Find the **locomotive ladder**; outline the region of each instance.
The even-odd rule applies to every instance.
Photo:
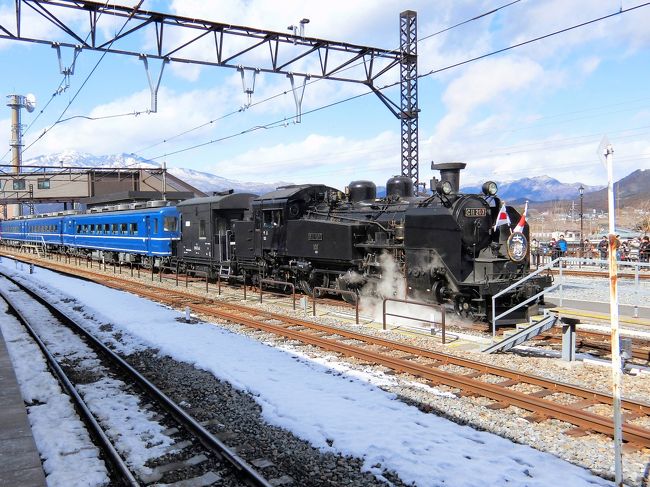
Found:
[[[229,265],[226,266],[222,264],[220,264],[219,271],[219,276],[223,278],[229,278],[231,274],[231,266]]]

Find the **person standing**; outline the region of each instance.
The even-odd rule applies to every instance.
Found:
[[[533,238],[530,245],[531,253],[532,257],[532,261],[536,267],[537,269],[539,266],[540,257],[539,254],[539,243],[537,239]]]
[[[598,250],[600,255],[600,259],[601,261],[606,261],[608,257],[608,242],[606,236],[603,236],[601,240],[598,245]],[[604,262],[600,262],[600,268],[606,267],[605,266]]]
[[[639,253],[640,261],[646,263],[650,262],[650,239],[646,234],[641,241],[639,249]]]
[[[565,239],[563,234],[562,234],[556,243],[556,244],[558,251],[558,256],[561,257],[565,257],[567,253],[568,245],[566,240]],[[566,266],[566,262],[562,265]]]
[[[590,242],[588,239],[584,239],[582,248],[583,250],[583,258],[591,260],[593,260],[594,246]]]

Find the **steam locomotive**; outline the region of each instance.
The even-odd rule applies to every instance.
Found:
[[[481,194],[460,194],[459,189],[460,172],[465,163],[432,164],[432,170],[439,170],[441,178],[431,180],[432,195],[416,197],[410,177],[396,176],[387,181],[385,198],[377,198],[375,184],[368,181],[353,181],[346,193],[324,185],[290,185],[260,196],[231,192],[183,201],[173,207],[114,211],[72,215],[30,219],[20,229],[15,220],[0,223],[0,239],[14,242],[42,240],[48,247],[120,262],[137,262],[149,266],[176,266],[183,272],[198,270],[206,272],[211,276],[256,282],[263,278],[293,283],[310,295],[316,287],[337,289],[351,292],[389,296],[401,289],[411,298],[439,303],[452,303],[457,313],[488,321],[491,317],[492,297],[529,273],[528,225],[515,234],[509,225],[496,227],[495,223],[502,205],[494,182],[484,183]],[[551,284],[549,276],[536,276],[514,292],[506,293],[497,300],[497,311],[515,306]],[[505,206],[510,222],[518,222],[521,216],[514,208]],[[531,306],[524,306],[509,319],[519,321]]]

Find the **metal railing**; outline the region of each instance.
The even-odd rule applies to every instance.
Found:
[[[387,330],[387,322],[386,317],[390,316],[428,323],[435,325],[429,330],[432,335],[436,334],[435,324],[441,324],[441,332],[442,344],[446,344],[446,312],[444,307],[436,304],[413,300],[392,298],[384,298],[382,307],[383,323],[383,330]],[[427,307],[431,308],[440,312],[441,314],[441,322],[439,323],[434,320],[427,320],[425,319],[391,313],[386,312],[388,302],[394,302]]]
[[[555,284],[545,289],[533,296],[523,301],[515,306],[505,311],[498,315],[496,315],[496,299],[501,296],[524,284],[528,281],[544,272],[549,272],[557,262],[560,262],[561,257],[552,261],[548,264],[538,269],[522,279],[516,282],[497,293],[492,296],[492,338],[495,339],[496,335],[496,326],[497,320],[502,318],[542,296],[560,286],[562,284]]]
[[[353,291],[336,289],[325,287],[314,287],[312,291],[312,312],[313,316],[316,316],[316,300],[318,299],[317,295],[320,291],[324,291],[326,293],[342,295],[347,295],[354,296],[355,304],[355,320],[356,324],[359,324],[359,297],[357,293]]]
[[[492,296],[492,328],[493,340],[496,334],[496,321],[502,318],[542,296],[554,291],[559,288],[559,305],[563,306],[564,294],[565,276],[564,271],[573,265],[583,270],[589,265],[596,266],[608,271],[609,269],[609,261],[605,260],[574,257],[558,257],[538,269],[519,281],[514,283],[498,293]],[[556,269],[559,275],[556,283],[513,307],[504,311],[496,316],[496,299],[520,286],[532,278],[544,272],[549,272]],[[634,261],[616,261],[618,269],[617,275],[619,279],[626,277],[630,277],[632,273],[626,272],[619,269],[623,266],[634,268],[633,276],[636,287],[640,287],[640,279],[641,269],[648,269],[650,272],[650,263]]]
[[[296,304],[295,285],[289,282],[272,280],[268,279],[263,279],[259,281],[259,291],[260,295],[259,302],[262,303],[263,301],[263,284],[290,286],[292,293],[293,309],[296,310]]]

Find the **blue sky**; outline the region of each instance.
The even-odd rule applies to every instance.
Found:
[[[420,180],[431,178],[430,162],[467,161],[464,183],[477,183],[488,179],[507,180],[546,174],[567,182],[606,184],[606,175],[596,153],[601,139],[606,135],[615,148],[615,177],[620,178],[639,168],[650,167],[650,103],[649,82],[650,10],[649,6],[421,79],[419,85]],[[165,69],[158,98],[158,113],[91,121],[77,118],[57,125],[25,151],[25,159],[72,149],[96,155],[133,152],[173,167],[186,167],[244,181],[281,181],[325,183],[341,188],[354,179],[370,179],[379,184],[400,171],[400,123],[373,94],[304,116],[300,124],[291,123],[295,105],[285,75],[259,75],[256,81],[253,104],[276,94],[280,96],[180,137],[173,136],[237,110],[245,103],[239,73],[229,69],[170,64]],[[433,0],[368,0],[315,2],[258,0],[174,1],[144,0],[143,9],[279,31],[307,17],[306,35],[390,49],[399,47],[399,11],[417,10],[419,39],[509,2]],[[618,0],[523,0],[496,13],[418,43],[420,74],[644,3]],[[48,46],[0,40],[1,90],[4,95],[35,93],[40,105],[33,114],[23,113],[23,125],[32,125],[24,136],[27,147],[59,117],[101,56],[97,52],[81,51],[67,92],[51,97],[61,80],[55,50]],[[138,59],[108,54],[64,115],[102,116],[148,110],[150,96],[144,68]],[[307,86],[302,107],[306,111],[364,92],[362,86],[324,81]],[[24,10],[23,34],[66,41],[62,34]],[[287,118],[287,126],[241,134],[199,149],[170,153]],[[0,156],[9,149],[10,115],[7,107],[0,116]],[[0,25],[13,26],[14,1],[0,0]],[[151,45],[151,36],[130,37],[130,47]],[[71,49],[61,52],[66,65],[73,58]],[[399,93],[395,88],[386,94],[399,103]],[[49,101],[49,105],[34,123],[35,115]],[[385,80],[398,80],[397,68]],[[110,2],[133,6],[136,0]],[[153,75],[159,64],[152,62]]]

